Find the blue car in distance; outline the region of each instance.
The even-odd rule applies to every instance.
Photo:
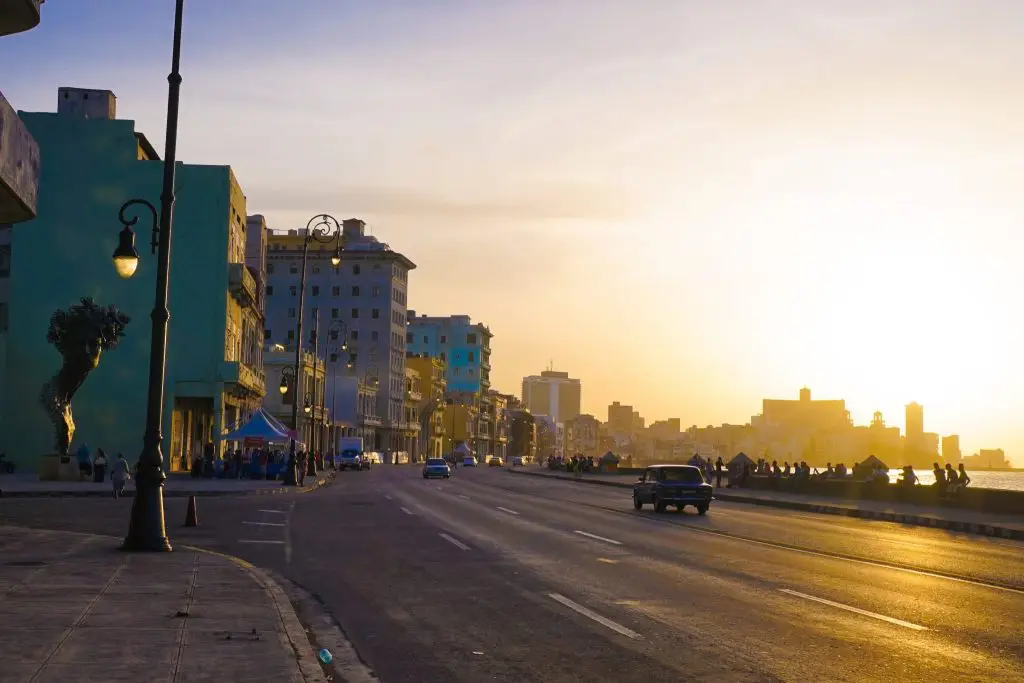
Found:
[[[669,505],[674,505],[679,512],[687,505],[693,505],[701,516],[707,513],[712,499],[713,487],[705,481],[702,471],[697,467],[686,465],[654,465],[648,467],[633,488],[633,503],[636,510],[641,510],[644,504],[651,504],[657,513],[663,513]]]
[[[447,479],[450,478],[451,470],[449,465],[444,459],[438,458],[432,458],[427,460],[424,466],[422,475],[424,479],[428,479],[434,477]]]

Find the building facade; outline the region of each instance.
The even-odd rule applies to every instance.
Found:
[[[53,427],[39,400],[41,388],[61,365],[60,355],[45,341],[51,314],[89,295],[102,305],[113,305],[132,318],[120,346],[105,355],[74,398],[75,448],[81,442],[135,459],[144,432],[156,259],[143,246],[149,242],[151,217],[143,211],[137,226],[142,257],[135,277],[124,281],[117,276],[110,260],[118,241],[118,210],[127,199],[144,198],[158,208],[163,163],[132,121],[115,119],[113,93],[60,89],[57,113],[20,113],[47,162],[41,171],[39,212],[33,222],[11,231],[8,322],[0,448],[23,469],[34,469],[40,455],[53,452]],[[220,453],[220,434],[258,407],[264,394],[264,376],[260,365],[259,334],[252,335],[251,324],[259,318],[254,280],[245,267],[245,197],[229,166],[179,166],[172,243],[179,246],[171,260],[163,448],[169,469],[181,469],[209,443]],[[75,103],[87,94],[96,100],[106,97],[87,118]]]
[[[447,386],[445,378],[445,363],[438,358],[422,355],[407,354],[406,367],[415,371],[417,378],[416,392],[421,396],[417,414],[420,426],[418,451],[424,458],[441,457],[444,453],[444,403]]]
[[[266,396],[263,403],[264,408],[284,425],[298,434],[300,443],[296,448],[316,452],[324,452],[328,439],[326,412],[322,407],[327,376],[324,361],[303,350],[301,356],[298,382],[294,380],[295,353],[294,349],[272,349],[265,352],[264,359],[266,378]],[[298,425],[294,425],[292,419],[292,407],[297,400],[298,404],[297,417]],[[281,393],[282,380],[289,390]]]
[[[568,373],[548,370],[537,376],[524,377],[522,383],[522,399],[525,406],[534,414],[550,415],[556,422],[566,423],[581,414],[581,382],[577,379],[570,378]]]
[[[485,395],[491,387],[490,376],[491,341],[493,334],[487,326],[481,323],[473,323],[469,315],[438,316],[416,315],[415,311],[409,310],[408,327],[405,334],[407,352],[437,357],[446,364],[446,379],[449,392],[455,392]]]
[[[566,455],[571,456],[597,457],[602,454],[600,450],[601,444],[599,434],[600,423],[593,415],[581,414],[565,422]]]
[[[364,448],[381,452],[385,459],[400,449],[404,436],[403,421],[405,401],[405,331],[407,319],[408,277],[415,264],[403,255],[366,233],[364,221],[348,218],[343,223],[343,249],[341,265],[334,267],[330,260],[335,247],[312,240],[309,247],[306,281],[304,321],[313,321],[313,311],[319,311],[321,330],[328,330],[328,342],[324,349],[332,378],[352,377],[378,380],[376,413],[383,423],[373,433],[374,443],[364,443]],[[268,238],[265,343],[294,344],[304,230],[291,230],[286,233],[271,233]],[[340,349],[343,341],[348,348]]]

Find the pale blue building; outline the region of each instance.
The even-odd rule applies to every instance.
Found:
[[[406,348],[409,353],[424,354],[439,358],[446,363],[447,392],[452,393],[467,393],[485,396],[491,387],[490,376],[491,339],[493,335],[488,327],[481,323],[473,323],[469,315],[436,316],[416,315],[415,311],[409,310],[406,337]]]

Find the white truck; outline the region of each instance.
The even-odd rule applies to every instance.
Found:
[[[363,443],[361,437],[339,437],[337,454],[335,458],[336,467],[340,471],[347,469],[353,469],[357,470],[370,469],[370,460],[363,457]]]

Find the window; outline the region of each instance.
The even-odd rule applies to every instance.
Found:
[[[351,291],[351,295],[355,297],[360,295],[360,290],[359,286],[352,286]]]
[[[423,338],[423,342],[424,344],[428,344],[429,343],[429,339],[427,335],[424,335]]]
[[[443,344],[447,343],[446,336],[444,335],[443,334],[440,338],[440,343]]]
[[[441,361],[444,362],[446,361],[446,354],[443,352],[441,352],[439,356]]]
[[[296,274],[298,271],[297,265],[293,263],[289,265],[289,273],[292,274]]]
[[[336,286],[332,287],[332,297],[336,297],[340,296],[340,286]]]
[[[380,287],[375,285],[372,289],[372,296],[375,297],[379,297],[381,292]]]
[[[289,341],[293,341],[295,336],[295,331],[290,329],[287,333],[287,340]]]
[[[339,309],[337,308],[332,308],[331,311],[331,318],[336,319],[339,317]]]
[[[359,275],[361,271],[361,269],[359,265],[354,265],[353,268],[353,274],[355,275]]]
[[[413,343],[414,341],[414,334],[412,333],[408,333],[406,337],[406,342],[409,343]]]
[[[287,314],[289,318],[295,318],[296,316],[296,309],[294,308],[288,308],[288,310]]]
[[[359,317],[359,308],[355,308],[351,310],[351,318],[354,319],[358,319]]]
[[[372,319],[379,319],[380,315],[380,309],[375,308],[371,310],[371,315]]]
[[[266,271],[269,275],[274,273],[274,264],[272,263],[267,263],[266,267]]]
[[[329,357],[330,362],[333,363],[337,362],[338,358],[338,354],[336,353],[331,353]]]
[[[374,330],[372,331],[371,332],[371,341],[375,342],[379,340],[379,332],[375,330]]]
[[[338,330],[331,330],[329,334],[329,336],[330,340],[334,341],[338,339]]]
[[[274,290],[274,286],[267,286],[266,289],[266,296],[270,296],[273,295]]]
[[[355,352],[349,354],[349,364],[354,365],[357,363],[358,357],[357,353],[353,353]]]
[[[297,287],[293,285],[289,287],[290,295],[292,296],[296,296],[297,294]]]
[[[319,274],[321,270],[320,267],[321,266],[313,266],[312,272],[315,274]]]
[[[350,334],[350,338],[353,342],[358,340],[359,338],[358,330],[352,330]]]
[[[312,296],[319,296],[320,292],[320,290],[319,286],[313,286],[312,289]]]
[[[318,310],[320,310],[316,307],[313,307],[311,310],[311,315],[315,318],[318,314]]]
[[[468,361],[471,362],[475,362],[475,353],[471,351],[468,354]]]
[[[477,342],[477,335],[474,333],[470,333],[468,334],[467,335],[467,344],[476,344]]]
[[[271,339],[272,333],[271,329],[265,329],[264,332],[264,339],[269,341],[270,337]]]

